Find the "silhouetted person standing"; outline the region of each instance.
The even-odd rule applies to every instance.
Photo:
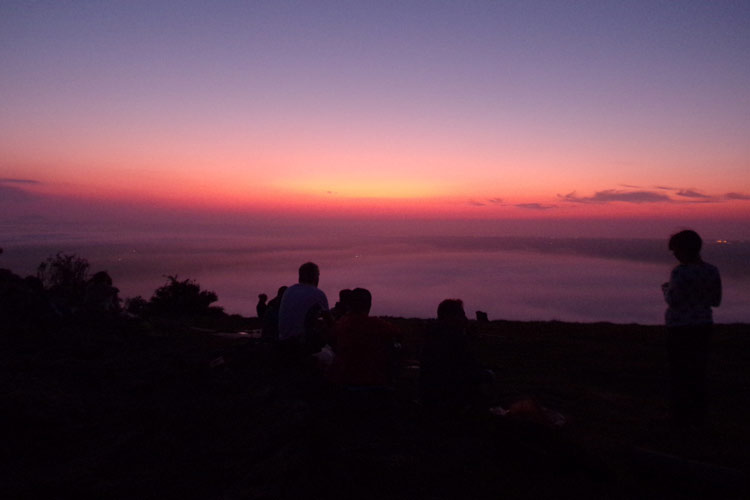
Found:
[[[299,283],[289,287],[284,294],[281,302],[279,314],[279,341],[298,344],[315,353],[322,345],[322,334],[321,330],[330,319],[328,302],[325,293],[317,287],[320,275],[318,266],[311,261],[302,265],[299,269]]]
[[[681,425],[701,425],[705,419],[706,401],[705,382],[710,340],[713,322],[712,308],[720,305],[722,294],[720,275],[716,267],[703,261],[700,255],[702,240],[694,230],[685,230],[670,236],[669,248],[680,263],[672,270],[669,282],[662,285],[665,300],[668,305],[665,316],[667,331],[667,345],[670,369],[670,408],[674,422]]]

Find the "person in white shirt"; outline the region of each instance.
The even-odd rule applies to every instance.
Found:
[[[720,306],[722,295],[721,281],[718,269],[701,258],[702,239],[695,231],[686,230],[674,234],[669,241],[669,248],[680,263],[671,272],[670,281],[662,285],[663,296],[668,306],[665,315],[667,330],[667,345],[670,369],[670,408],[674,422],[680,425],[698,426],[704,424],[706,404],[705,382],[710,340],[713,322],[712,307]]]
[[[308,261],[299,268],[299,283],[291,286],[287,289],[282,298],[279,313],[279,340],[283,342],[297,342],[308,345],[313,351],[317,350],[314,346],[320,343],[320,330],[327,323],[329,307],[326,295],[318,286],[320,273],[317,265]]]

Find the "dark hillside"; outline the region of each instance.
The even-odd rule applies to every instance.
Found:
[[[245,336],[170,329],[169,333],[137,322],[71,328],[51,334],[5,334],[0,349],[2,412],[6,424],[4,481],[8,498],[84,497],[109,498],[529,498],[740,497],[750,465],[749,393],[750,336],[746,325],[718,325],[710,374],[712,396],[711,424],[704,432],[672,430],[664,419],[665,374],[661,328],[635,325],[493,322],[477,326],[473,347],[484,365],[494,370],[498,379],[491,398],[505,408],[519,399],[531,399],[566,416],[562,429],[477,411],[450,417],[431,414],[415,403],[416,370],[413,363],[426,320],[391,319],[404,329],[403,362],[395,395],[338,392],[321,381],[312,367],[292,361],[269,345]]]

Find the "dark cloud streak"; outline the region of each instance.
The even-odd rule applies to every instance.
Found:
[[[6,178],[0,178],[0,183],[9,184],[23,184],[40,185],[41,182],[31,179]]]
[[[558,195],[562,200],[575,203],[602,203],[619,202],[639,204],[644,203],[666,203],[674,201],[667,195],[650,191],[623,191],[611,189],[597,192],[593,196],[587,197],[583,197],[577,196],[575,192],[570,193],[566,195]]]
[[[480,207],[490,205],[502,205],[504,200],[498,197],[493,198],[485,199],[484,200],[470,199],[467,203],[470,205]]]
[[[515,207],[531,210],[539,210],[541,211],[553,209],[557,207],[556,205],[546,205],[539,203],[523,203],[521,204],[516,204]]]
[[[713,203],[730,200],[738,200],[743,201],[750,200],[750,194],[734,192],[727,193],[723,195],[716,195],[706,194],[697,189],[691,188],[678,188],[666,186],[654,186],[654,189],[661,191],[671,191],[672,195],[661,192],[640,189],[636,190],[629,190],[611,189],[595,192],[593,196],[578,196],[575,191],[565,195],[557,194],[558,199],[565,202],[584,204],[601,204],[617,202],[637,204],[652,203],[667,203],[690,204]],[[621,187],[636,187],[631,185],[620,184]],[[534,208],[533,204],[527,204],[529,208]],[[515,205],[521,207],[523,205]]]
[[[689,198],[705,199],[708,200],[714,198],[704,194],[692,189],[684,189],[680,190],[676,193],[677,196]]]

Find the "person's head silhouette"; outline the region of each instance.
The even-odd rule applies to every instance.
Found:
[[[299,267],[299,283],[311,285],[318,287],[320,272],[318,266],[314,263],[308,262]]]
[[[350,311],[354,314],[358,314],[366,316],[369,314],[372,302],[372,296],[368,289],[360,288],[355,288],[351,293],[349,300]]]
[[[694,230],[684,230],[674,234],[670,238],[668,247],[673,253],[679,262],[684,264],[693,262],[697,262],[701,260],[700,253],[702,246],[702,239]]]

